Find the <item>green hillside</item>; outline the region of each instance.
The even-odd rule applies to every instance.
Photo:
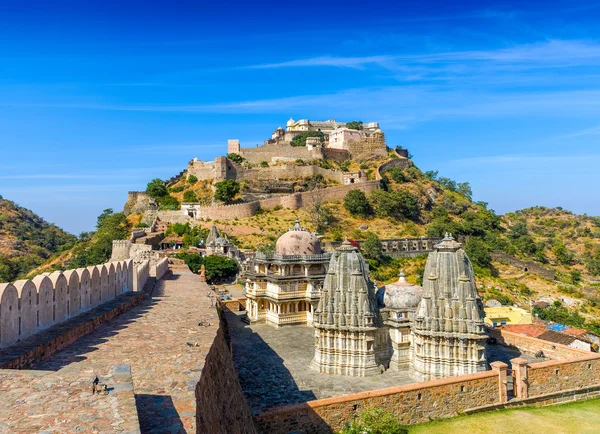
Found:
[[[0,282],[12,281],[24,276],[32,270],[51,259],[52,257],[73,247],[78,238],[64,231],[55,225],[48,223],[33,212],[16,204],[11,201],[4,199],[0,195]]]

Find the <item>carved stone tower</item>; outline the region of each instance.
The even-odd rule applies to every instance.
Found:
[[[385,360],[388,355],[387,334],[382,325],[376,302],[373,283],[368,279],[368,266],[356,247],[346,240],[332,255],[327,273],[321,298],[314,317],[315,337],[315,355],[310,367],[322,373],[355,376],[366,376],[380,374],[387,363]]]
[[[411,366],[416,374],[425,379],[432,379],[473,373],[487,370],[484,342],[487,337],[484,331],[483,314],[483,307],[476,288],[473,268],[460,243],[456,242],[450,234],[446,234],[445,238],[438,244],[434,246],[435,250],[429,254],[425,269],[423,283],[423,297],[418,306],[412,330]]]

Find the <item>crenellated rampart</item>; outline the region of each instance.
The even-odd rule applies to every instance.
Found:
[[[132,260],[123,260],[99,265],[37,276],[31,280],[20,280],[13,283],[0,284],[0,348],[5,348],[19,341],[92,309],[99,305],[112,300],[122,294],[142,288],[148,278],[149,265],[147,261],[137,268]]]

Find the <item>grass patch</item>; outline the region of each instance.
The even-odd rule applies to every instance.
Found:
[[[600,398],[584,401],[545,407],[532,407],[508,409],[429,422],[416,425],[409,427],[409,434],[442,434],[466,432],[471,434],[508,433],[531,434],[547,433],[560,434],[598,433],[600,424]]]

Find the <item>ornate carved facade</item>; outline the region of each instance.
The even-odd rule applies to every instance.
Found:
[[[429,254],[424,274],[423,297],[419,304],[412,328],[412,348],[411,352],[412,368],[416,374],[425,379],[429,379],[467,374],[486,370],[487,366],[484,343],[487,336],[484,331],[483,306],[477,292],[473,268],[461,244],[456,241],[447,233],[445,238],[435,246],[435,251]]]
[[[368,266],[357,248],[346,240],[332,255],[324,285],[323,293],[314,317],[315,337],[315,355],[310,367],[322,373],[355,376],[366,376],[379,374],[384,371],[389,359],[389,348],[386,331],[383,327],[376,300],[374,286],[368,277]]]
[[[245,292],[247,299],[248,316],[251,322],[264,322],[276,326],[292,324],[312,324],[314,311],[319,300],[328,262],[331,255],[322,252],[319,238],[302,228],[297,220],[295,226],[279,238],[276,244],[275,252],[266,253],[258,252],[248,265],[245,273],[246,283]]]

